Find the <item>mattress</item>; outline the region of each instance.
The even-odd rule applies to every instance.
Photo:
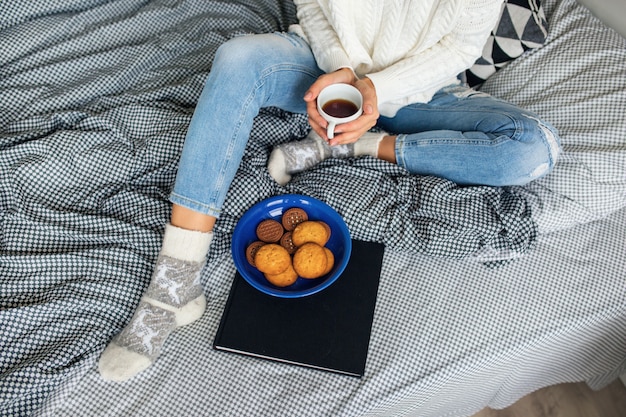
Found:
[[[308,134],[307,117],[269,108],[260,113],[219,222],[202,279],[208,301],[207,311],[199,321],[173,332],[154,366],[125,383],[104,382],[96,370],[97,359],[109,340],[126,325],[149,281],[169,212],[168,194],[172,187],[185,133],[217,46],[233,36],[284,30],[296,19],[292,3],[287,1],[49,1],[20,4],[0,16],[0,127],[0,347],[0,415],[132,415],[469,416],[486,406],[504,407],[530,391],[558,382],[583,381],[600,388],[626,369],[626,277],[623,259],[626,247],[626,129],[623,114],[626,107],[625,40],[572,0],[544,2],[551,31],[545,45],[522,56],[487,80],[481,89],[535,111],[559,129],[565,152],[551,175],[524,187],[461,187],[439,178],[411,176],[399,167],[369,158],[324,161],[319,168],[297,176],[283,188],[267,174],[266,160],[273,146]],[[386,246],[365,376],[355,378],[216,351],[211,346],[236,271],[229,250],[236,221],[254,203],[283,192],[305,194],[325,201],[343,216],[354,239],[380,242]]]

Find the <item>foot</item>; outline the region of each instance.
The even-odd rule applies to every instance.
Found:
[[[99,366],[99,371],[103,379],[118,382],[124,381],[146,369],[153,363],[160,354],[162,346],[169,335],[175,328],[196,321],[202,314],[206,306],[206,297],[202,294],[201,296],[174,312],[168,309],[155,306],[149,301],[142,301],[136,311],[134,316],[129,324],[107,347],[100,357]]]
[[[175,327],[175,315],[171,311],[154,306],[148,302],[142,301],[138,307],[131,321],[121,333],[114,338],[101,355],[98,366],[101,377],[105,380],[119,382],[127,380],[149,367],[159,355],[164,342]]]
[[[205,263],[205,256],[212,238],[212,233],[190,232],[167,225],[162,249],[159,255],[149,287],[144,294],[136,311],[129,324],[114,338],[101,355],[98,366],[102,379],[114,381],[124,381],[149,367],[160,354],[167,337],[175,328],[191,323],[201,317],[206,307],[206,301],[200,281],[200,276]]]
[[[315,131],[311,131],[305,139],[291,142],[280,145],[273,149],[268,162],[268,171],[275,181],[281,185],[287,184],[290,180],[292,175],[312,168],[321,162],[331,157],[346,157],[353,156],[352,145],[343,145],[330,147]]]

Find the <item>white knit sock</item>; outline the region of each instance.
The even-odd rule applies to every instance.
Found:
[[[354,143],[354,152],[355,156],[362,156],[366,155],[376,157],[378,156],[378,151],[379,145],[383,138],[388,134],[385,132],[370,132],[368,131],[360,138]]]
[[[143,296],[130,323],[114,338],[101,355],[99,362],[99,371],[104,380],[124,381],[149,367],[159,355],[162,347],[170,333],[177,327],[191,323],[201,317],[206,307],[206,301],[200,279],[201,274],[213,234],[186,230],[168,224],[165,229],[162,247],[157,260],[151,282]]]

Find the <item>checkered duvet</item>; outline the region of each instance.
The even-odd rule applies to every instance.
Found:
[[[399,168],[370,158],[325,161],[319,168],[296,177],[285,187],[278,186],[266,172],[266,160],[273,145],[307,135],[306,117],[266,108],[257,118],[246,153],[220,219],[203,279],[210,306],[200,322],[173,334],[159,363],[128,384],[110,385],[100,381],[94,366],[107,341],[127,323],[149,280],[169,211],[168,197],[187,126],[217,46],[231,36],[285,29],[294,19],[293,4],[279,1],[83,1],[22,2],[0,15],[0,95],[0,415],[350,415],[402,412],[420,404],[420,415],[476,409],[486,397],[502,404],[546,381],[528,375],[540,362],[516,373],[508,361],[534,360],[529,351],[516,348],[530,344],[547,357],[578,357],[577,346],[605,346],[609,360],[590,360],[555,373],[577,379],[603,378],[618,368],[624,331],[623,263],[617,262],[625,241],[624,181],[615,180],[624,170],[624,127],[617,122],[605,123],[624,108],[624,82],[589,80],[591,86],[612,82],[614,94],[604,94],[588,104],[565,92],[545,90],[571,74],[529,76],[517,67],[543,61],[519,58],[482,87],[548,117],[573,144],[555,175],[526,188],[461,187],[437,178],[411,176]],[[387,249],[366,377],[358,380],[213,352],[210,347],[235,270],[229,255],[231,233],[238,219],[253,203],[280,193],[302,193],[326,201],[344,217],[354,239],[383,242]],[[569,0],[555,8],[559,23],[544,54],[557,57],[575,21],[590,18]],[[506,390],[478,368],[527,381]],[[602,51],[620,39],[607,32],[604,37],[586,38],[587,47]],[[457,384],[482,381],[484,395],[463,396]],[[582,288],[544,279],[546,273],[571,278]],[[601,129],[599,142],[580,134],[582,126]],[[496,268],[487,268],[479,261],[521,258]],[[576,245],[591,245],[598,236],[606,238],[589,253]],[[585,273],[602,280],[604,285],[586,286]],[[566,300],[553,310],[544,303],[564,296]],[[555,100],[575,104],[564,110],[553,107]],[[554,350],[554,345],[571,339],[570,349]],[[591,262],[569,265],[570,254]],[[525,304],[532,314],[512,308],[518,303]],[[565,61],[583,62],[581,52]],[[580,121],[582,112],[591,110],[593,117]],[[493,398],[491,386],[502,394]],[[596,31],[598,22],[585,24]],[[544,293],[543,299],[525,298]]]

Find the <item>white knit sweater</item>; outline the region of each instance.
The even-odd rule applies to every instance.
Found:
[[[441,87],[455,83],[457,75],[471,66],[481,54],[488,35],[495,25],[499,17],[503,0],[295,0],[299,25],[292,26],[290,30],[303,36],[310,45],[320,68],[326,72],[331,72],[344,67],[352,68],[359,77],[368,76],[375,85],[378,97],[380,114],[391,117],[402,107],[411,103],[428,102]]]

